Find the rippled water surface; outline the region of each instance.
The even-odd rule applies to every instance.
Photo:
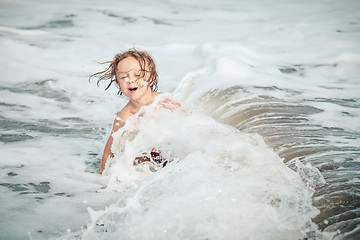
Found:
[[[272,4],[265,1],[194,1],[190,3],[178,1],[129,2],[108,0],[104,2],[72,1],[49,2],[37,1],[0,1],[0,193],[0,229],[1,239],[146,239],[327,239],[358,239],[360,235],[360,168],[360,86],[360,21],[358,1],[303,1],[298,3],[284,0]],[[116,52],[134,46],[151,51],[158,67],[160,91],[169,92],[190,111],[190,115],[162,113],[151,115],[151,108],[146,110],[144,120],[129,121],[123,131],[137,134],[128,139],[119,137],[116,155],[106,177],[97,174],[103,149],[115,115],[127,101],[124,96],[117,96],[116,86],[107,91],[88,80],[89,75],[105,67],[97,63],[111,59]],[[164,168],[153,173],[145,166],[134,168],[131,163],[133,158],[155,148],[171,162]]]
[[[323,229],[339,229],[350,232],[354,230],[353,237],[357,236],[358,219],[360,199],[358,194],[359,184],[359,147],[357,143],[359,139],[359,133],[336,127],[325,127],[312,123],[308,116],[325,111],[307,104],[279,99],[267,96],[259,96],[249,99],[242,100],[240,95],[234,102],[234,94],[244,95],[244,89],[240,88],[226,89],[222,91],[212,91],[204,95],[203,99],[206,103],[209,98],[222,99],[216,104],[212,103],[208,113],[220,121],[236,127],[242,131],[261,134],[269,145],[274,148],[287,165],[293,169],[298,169],[295,161],[299,160],[303,163],[310,163],[318,169],[327,183],[318,187],[315,183],[314,205],[322,211],[314,220]],[[321,102],[335,103],[341,106],[349,106],[356,109],[358,101],[351,99],[320,99]],[[273,91],[275,88],[270,88],[265,91]],[[239,112],[233,112],[235,106]]]

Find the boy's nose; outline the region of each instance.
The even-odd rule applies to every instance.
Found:
[[[135,78],[130,78],[129,83],[133,83],[137,81],[137,79]]]
[[[129,76],[128,79],[129,77],[129,81],[127,82],[131,83],[135,82],[139,79],[135,78],[137,77],[133,75],[134,76]]]

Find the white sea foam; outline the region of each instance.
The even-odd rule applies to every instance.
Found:
[[[114,134],[114,143],[112,149],[115,154],[114,158],[109,160],[105,173],[107,180],[107,190],[122,192],[118,201],[104,210],[97,211],[89,210],[91,222],[82,236],[86,239],[95,239],[113,237],[128,239],[182,239],[209,238],[244,239],[248,238],[263,239],[298,239],[312,231],[317,231],[311,220],[319,211],[311,205],[311,193],[305,186],[298,174],[286,167],[278,155],[265,144],[260,136],[243,134],[236,129],[219,123],[208,117],[195,114],[174,113],[167,110],[154,110],[149,107],[139,117],[135,116],[127,121],[124,127]],[[170,161],[165,168],[160,168],[153,174],[147,165],[133,166],[134,158],[145,153],[149,154],[155,148],[165,160]],[[69,238],[75,236],[70,233]],[[246,225],[246,228],[238,228]]]
[[[299,165],[300,175],[286,167],[276,153],[265,144],[260,136],[246,134],[201,114],[222,98],[212,98],[205,104],[201,99],[208,91],[241,88],[241,94],[236,94],[223,108],[241,100],[245,102],[260,96],[280,99],[292,106],[309,105],[322,111],[306,118],[312,124],[327,128],[342,128],[353,133],[347,141],[331,138],[327,139],[329,143],[358,147],[359,98],[359,1],[278,1],[269,3],[263,0],[253,1],[160,1],[72,1],[68,0],[53,2],[35,0],[31,1],[0,1],[0,103],[2,135],[0,162],[1,166],[0,231],[7,239],[28,239],[28,231],[33,239],[71,238],[84,234],[84,238],[127,238],[218,239],[247,238],[268,239],[297,238],[316,228],[309,220],[319,212],[311,204],[311,190],[299,179],[304,178],[311,188],[322,182],[321,176],[313,166]],[[116,114],[126,103],[126,97],[116,95],[118,89],[114,86],[104,93],[105,82],[97,88],[94,80],[89,84],[87,80],[92,73],[103,70],[105,66],[95,63],[111,60],[115,53],[133,46],[150,51],[156,61],[160,78],[159,90],[173,92],[176,98],[192,111],[191,115],[161,113],[153,117],[147,114],[135,125],[130,123],[121,131],[136,131],[140,133],[127,142],[123,152],[115,145],[116,155],[106,177],[97,174],[102,151]],[[153,173],[147,166],[133,168],[132,158],[158,147],[164,156],[175,161]],[[241,113],[244,105],[236,105],[219,118]],[[8,135],[22,138],[7,142]]]

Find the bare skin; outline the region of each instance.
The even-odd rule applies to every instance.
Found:
[[[152,91],[150,86],[147,85],[148,73],[146,72],[144,77],[142,78],[140,74],[139,75],[141,69],[139,62],[135,58],[131,57],[127,57],[119,62],[117,66],[116,73],[117,83],[124,95],[128,97],[129,101],[126,105],[118,114],[114,121],[112,130],[108,140],[107,141],[102,158],[101,165],[99,171],[101,175],[105,167],[108,157],[114,157],[114,155],[111,151],[111,147],[113,142],[112,132],[113,133],[117,131],[124,126],[127,118],[137,113],[143,106],[147,106],[153,103],[155,97],[162,93]],[[181,105],[180,104],[170,99],[163,100],[164,105],[163,107],[173,110]],[[146,161],[146,159],[138,159],[137,158],[138,162]]]

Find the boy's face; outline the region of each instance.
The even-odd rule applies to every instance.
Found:
[[[143,95],[148,91],[151,91],[151,89],[148,85],[146,79],[148,79],[150,75],[148,71],[145,71],[145,75],[143,72],[138,61],[133,57],[127,57],[119,62],[117,66],[116,73],[116,78],[121,90],[124,94],[126,96],[132,100],[136,100]]]

